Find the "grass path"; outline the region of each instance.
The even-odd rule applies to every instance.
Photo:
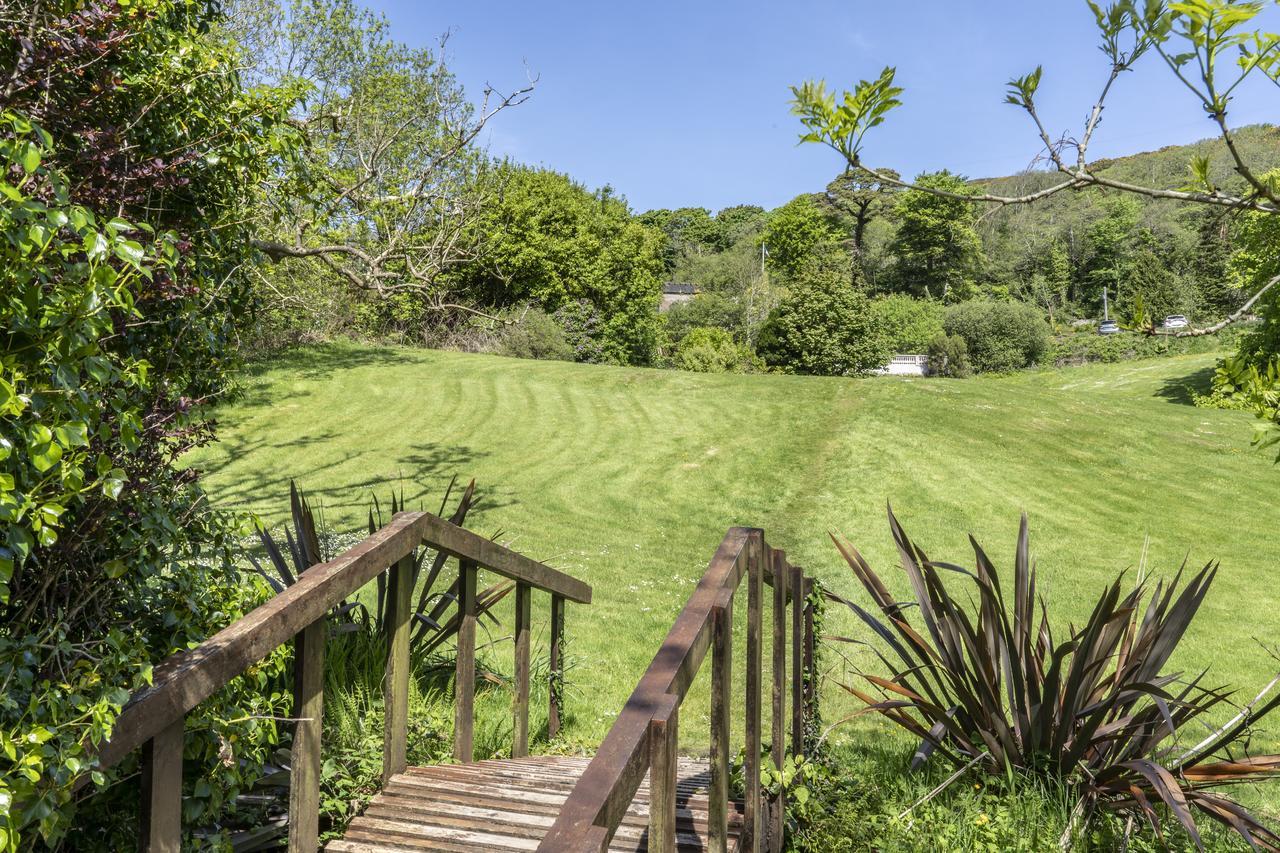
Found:
[[[893,552],[883,514],[889,500],[913,536],[937,557],[966,563],[970,531],[1003,566],[1011,559],[1019,511],[1028,511],[1042,575],[1059,620],[1083,618],[1096,591],[1120,569],[1135,566],[1149,534],[1149,566],[1159,572],[1220,558],[1223,570],[1179,666],[1211,666],[1220,680],[1247,688],[1265,683],[1275,665],[1251,638],[1280,636],[1280,540],[1276,536],[1280,470],[1249,448],[1250,418],[1245,414],[1197,409],[1187,404],[1187,384],[1202,382],[1214,358],[1197,356],[964,381],[851,380],[771,376],[721,376],[525,361],[455,353],[342,346],[307,349],[266,366],[249,378],[245,397],[220,411],[222,442],[193,456],[218,504],[283,519],[291,476],[322,501],[333,528],[357,530],[372,489],[385,496],[392,481],[403,485],[411,503],[434,509],[450,474],[476,478],[487,499],[473,526],[594,584],[596,604],[569,610],[569,648],[574,660],[571,738],[597,743],[649,660],[726,528],[736,523],[763,526],[772,542],[846,595],[855,592],[826,531],[846,533],[874,564],[888,569]],[[704,740],[705,690],[698,686],[681,735],[692,745]],[[535,619],[546,620],[545,606],[535,600]]]

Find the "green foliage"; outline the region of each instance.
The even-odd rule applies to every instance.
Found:
[[[888,336],[890,346],[895,353],[924,353],[930,344],[943,330],[944,308],[937,302],[916,299],[904,294],[893,294],[873,299],[869,306],[879,325]]]
[[[631,217],[625,202],[606,189],[593,194],[560,173],[503,165],[495,177],[501,188],[500,196],[482,210],[474,226],[484,237],[483,259],[458,271],[461,287],[482,304],[505,306],[531,301],[550,313],[564,311],[595,316],[589,323],[584,315],[566,326],[578,360],[645,365],[653,359],[659,327],[656,313],[662,268],[659,235]]]
[[[757,342],[757,351],[767,364],[794,373],[836,376],[858,375],[883,366],[892,354],[888,338],[866,296],[850,284],[843,270],[837,267],[829,266],[807,272],[790,290],[762,327]]]
[[[828,93],[824,81],[806,82],[798,87],[792,87],[792,110],[800,119],[806,130],[801,136],[801,142],[821,142],[840,152],[851,164],[859,161],[864,135],[871,129],[883,123],[888,112],[902,104],[897,98],[905,90],[894,85],[896,70],[886,66],[877,79],[860,81],[852,92],[845,91],[839,104],[834,93]]]
[[[152,663],[209,635],[261,600],[263,587],[241,577],[234,566],[235,527],[211,510],[193,475],[175,460],[213,436],[202,405],[227,390],[237,328],[253,310],[247,275],[247,199],[291,149],[293,136],[281,120],[289,99],[277,91],[241,91],[234,49],[210,34],[217,17],[205,4],[136,0],[126,5],[50,3],[33,7],[16,40],[11,19],[0,22],[5,55],[15,59],[0,127],[0,232],[0,330],[0,685],[0,851],[57,844],[72,823],[71,784],[89,773],[98,785],[109,780],[93,768],[87,749],[106,735],[128,692],[149,682]],[[278,697],[268,688],[279,661],[271,660],[189,716],[187,818],[198,822],[216,815],[254,775],[274,734]],[[125,784],[79,806],[77,849],[128,846],[112,833],[135,814],[137,796],[120,796]],[[108,776],[130,776],[127,764]]]
[[[1086,623],[1055,640],[1044,597],[1037,597],[1037,570],[1031,558],[1025,514],[1018,539],[1011,599],[1007,598],[994,565],[974,540],[975,570],[931,560],[907,537],[891,511],[888,518],[923,629],[912,628],[909,614],[852,544],[836,539],[836,545],[879,612],[876,616],[851,601],[844,602],[879,639],[889,677],[864,674],[872,694],[852,685],[847,688],[868,707],[920,740],[911,764],[915,770],[933,759],[964,771],[975,767],[997,778],[1023,774],[1066,786],[1095,809],[1131,815],[1162,835],[1161,823],[1172,817],[1198,847],[1203,847],[1194,813],[1269,847],[1280,843],[1280,835],[1216,789],[1280,775],[1280,755],[1247,755],[1250,726],[1280,705],[1280,696],[1260,696],[1249,712],[1217,728],[1208,722],[1220,704],[1231,704],[1229,691],[1201,686],[1205,673],[1190,679],[1162,672],[1206,597],[1218,567],[1209,563],[1180,587],[1181,571],[1168,583],[1140,581],[1125,594],[1119,577],[1102,592]],[[942,581],[942,571],[956,575],[969,592],[961,597]]]
[[[691,331],[700,327],[707,327],[721,329],[727,332],[741,332],[746,326],[745,306],[737,299],[712,292],[698,294],[689,302],[673,304],[664,316],[668,334],[674,342],[679,343]]]
[[[952,378],[966,378],[972,375],[973,369],[969,357],[967,344],[964,338],[959,335],[950,335],[941,332],[931,340],[927,350],[931,375]]]
[[[768,268],[790,279],[801,275],[805,270],[823,262],[826,258],[840,254],[838,245],[839,233],[811,196],[803,195],[770,212],[762,238],[768,252]]]
[[[552,316],[536,307],[517,313],[514,325],[506,329],[497,350],[499,354],[518,358],[574,361],[574,352],[563,326]]]
[[[749,347],[738,342],[731,333],[721,328],[707,327],[695,327],[682,337],[671,359],[672,366],[678,369],[706,373],[730,373],[753,372],[761,370],[764,365]]]
[[[954,302],[969,298],[974,294],[982,256],[981,241],[975,229],[975,215],[972,204],[960,198],[946,197],[918,190],[908,190],[898,195],[895,206],[898,228],[887,249],[895,261],[896,288],[916,296]],[[965,180],[945,171],[922,175],[915,180],[918,185],[962,196],[974,193]]]
[[[963,338],[974,369],[980,372],[1004,372],[1024,368],[1040,362],[1048,350],[1050,341],[1049,329],[1037,310],[1025,304],[984,300],[976,300],[953,306],[947,310],[944,325],[946,334]]]

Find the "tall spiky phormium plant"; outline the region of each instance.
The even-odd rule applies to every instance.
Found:
[[[291,524],[284,527],[285,540],[283,548],[267,528],[259,530],[259,537],[267,558],[265,566],[253,553],[245,554],[252,566],[278,593],[293,585],[307,569],[338,556],[323,534],[323,517],[291,480],[290,487]],[[458,599],[458,581],[455,576],[447,589],[437,590],[436,585],[447,562],[447,554],[419,546],[413,553],[413,583],[416,599],[410,634],[411,649],[416,653],[429,654],[456,635],[461,620],[454,606]],[[340,634],[366,631],[385,636],[389,619],[385,570],[376,577],[376,598],[372,610],[359,600],[342,600],[329,614],[332,632]],[[490,610],[514,588],[514,582],[502,581],[477,593],[477,616],[497,624]],[[475,503],[475,483],[473,479],[465,488],[448,520],[453,524],[462,526]],[[369,509],[367,530],[371,535],[385,524],[380,504],[374,496]],[[406,509],[404,495],[392,493],[390,505],[391,516]],[[457,484],[456,476],[446,490],[438,514],[443,516]]]
[[[1194,815],[1205,816],[1234,830],[1256,849],[1280,850],[1280,835],[1216,788],[1280,775],[1280,755],[1244,756],[1242,744],[1250,726],[1280,704],[1276,679],[1224,725],[1209,726],[1210,736],[1188,739],[1189,723],[1205,724],[1211,712],[1230,705],[1231,691],[1203,686],[1205,671],[1191,678],[1162,672],[1209,590],[1218,566],[1211,562],[1182,585],[1182,570],[1168,583],[1138,581],[1130,591],[1122,593],[1122,575],[1106,588],[1084,625],[1055,639],[1044,598],[1036,594],[1036,570],[1029,554],[1027,520],[1023,515],[1015,559],[1012,600],[1007,599],[994,565],[974,539],[975,570],[932,560],[908,538],[890,509],[889,522],[915,601],[899,603],[853,545],[833,536],[836,545],[875,604],[879,616],[830,592],[828,597],[849,607],[882,641],[872,647],[890,675],[862,674],[871,690],[844,686],[867,706],[921,740],[911,768],[915,770],[934,757],[961,768],[975,765],[1000,776],[1014,770],[1062,779],[1078,793],[1084,814],[1104,809],[1139,815],[1161,836],[1164,812],[1172,814],[1198,848],[1203,848]],[[971,595],[959,596],[942,582],[942,572],[953,574]]]

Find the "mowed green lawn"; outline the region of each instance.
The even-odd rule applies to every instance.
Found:
[[[1042,583],[1059,625],[1086,617],[1097,593],[1119,570],[1136,567],[1148,536],[1147,565],[1155,573],[1220,559],[1223,569],[1176,665],[1188,669],[1210,666],[1218,681],[1256,691],[1279,665],[1254,640],[1280,636],[1280,511],[1280,468],[1249,448],[1253,420],[1246,414],[1193,408],[1186,387],[1204,381],[1214,357],[1195,356],[960,381],[709,375],[516,360],[448,352],[334,346],[303,350],[255,371],[241,400],[218,411],[222,442],[188,459],[208,474],[207,485],[218,506],[254,511],[275,524],[287,514],[289,478],[320,499],[332,528],[358,530],[371,494],[403,487],[411,505],[435,510],[449,476],[475,477],[486,500],[470,525],[594,585],[595,603],[569,609],[568,633],[573,665],[568,737],[585,745],[598,743],[658,646],[727,527],[737,524],[763,527],[770,542],[843,595],[858,594],[827,533],[843,532],[884,572],[900,580],[884,514],[890,501],[909,531],[934,557],[967,563],[971,531],[1003,567],[1011,564],[1019,512],[1028,512]],[[706,685],[694,686],[681,737],[692,748],[706,741]],[[867,633],[832,608],[830,626],[842,633]],[[535,598],[536,619],[546,620],[545,602]]]

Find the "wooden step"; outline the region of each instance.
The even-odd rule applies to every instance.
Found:
[[[535,851],[590,759],[580,757],[544,756],[413,768],[392,778],[361,814],[352,821],[342,839],[329,842],[325,849],[334,853],[407,853],[411,851]],[[705,761],[680,759],[677,792],[677,844],[679,851],[705,851],[707,843],[709,769]],[[609,849],[631,853],[647,850],[649,792],[646,778],[621,823]],[[743,822],[741,803],[732,803],[729,809],[729,845],[735,850]]]

